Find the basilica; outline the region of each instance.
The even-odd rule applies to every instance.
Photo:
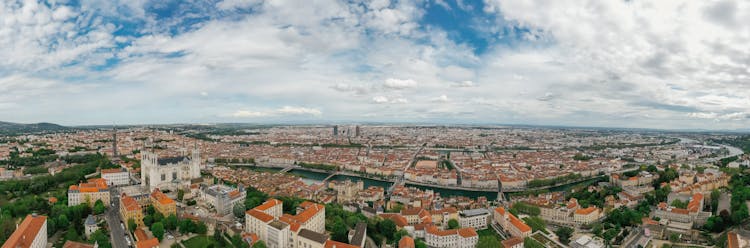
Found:
[[[192,179],[200,178],[200,153],[198,149],[193,149],[191,157],[186,154],[182,156],[160,158],[158,154],[148,151],[141,151],[141,178],[142,186],[152,192],[155,188],[166,189],[176,189],[182,186],[187,187],[190,185]]]

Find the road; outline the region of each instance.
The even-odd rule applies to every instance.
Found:
[[[119,210],[119,194],[115,193],[117,189],[113,189],[111,201],[115,205],[113,206],[110,205],[105,215],[106,220],[109,226],[111,242],[113,248],[129,248],[125,239],[126,233],[122,226],[120,221]]]

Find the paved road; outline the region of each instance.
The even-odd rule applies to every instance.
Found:
[[[122,227],[120,220],[119,213],[119,198],[118,194],[113,194],[111,200],[114,204],[114,207],[110,205],[108,210],[105,214],[106,219],[109,226],[111,242],[113,248],[128,248],[127,241],[126,243],[125,236],[126,232]]]

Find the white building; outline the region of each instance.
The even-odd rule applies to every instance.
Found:
[[[188,186],[192,179],[200,178],[200,154],[198,149],[194,149],[191,157],[185,156],[173,157],[165,158],[161,158],[155,153],[147,151],[141,151],[142,158],[141,163],[141,179],[142,185],[152,192],[154,188],[167,189],[176,189],[179,185]]]
[[[47,216],[27,215],[23,221],[17,226],[17,228],[5,242],[1,248],[46,248],[47,244]]]
[[[456,230],[457,229],[449,230],[441,230],[434,226],[425,227],[425,241],[428,247],[441,248],[452,248],[456,247],[461,248],[475,248],[478,241],[478,235],[474,229],[470,227],[463,228]]]
[[[209,205],[214,207],[217,213],[221,215],[227,215],[231,213],[235,204],[243,203],[246,197],[246,193],[243,186],[240,184],[237,189],[224,185],[215,185],[201,188],[201,195],[203,200]]]
[[[85,219],[84,223],[85,231],[85,236],[88,238],[90,238],[93,233],[99,229],[97,224],[95,220],[92,215],[90,215]]]
[[[101,178],[105,179],[108,185],[113,186],[130,185],[130,173],[123,168],[115,168],[113,169],[105,169],[101,170]]]
[[[266,232],[267,238],[264,242],[268,248],[284,248],[288,247],[289,238],[290,234],[290,228],[289,224],[282,222],[278,220],[274,220],[266,225]]]
[[[461,227],[471,227],[478,230],[486,229],[488,226],[488,221],[491,217],[489,212],[485,209],[473,209],[467,210],[460,211],[459,216],[459,223]]]

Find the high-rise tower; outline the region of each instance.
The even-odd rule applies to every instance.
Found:
[[[113,126],[113,136],[112,141],[113,139],[112,150],[112,159],[116,161],[116,160],[120,160],[119,159],[117,148],[117,131],[116,126]]]

